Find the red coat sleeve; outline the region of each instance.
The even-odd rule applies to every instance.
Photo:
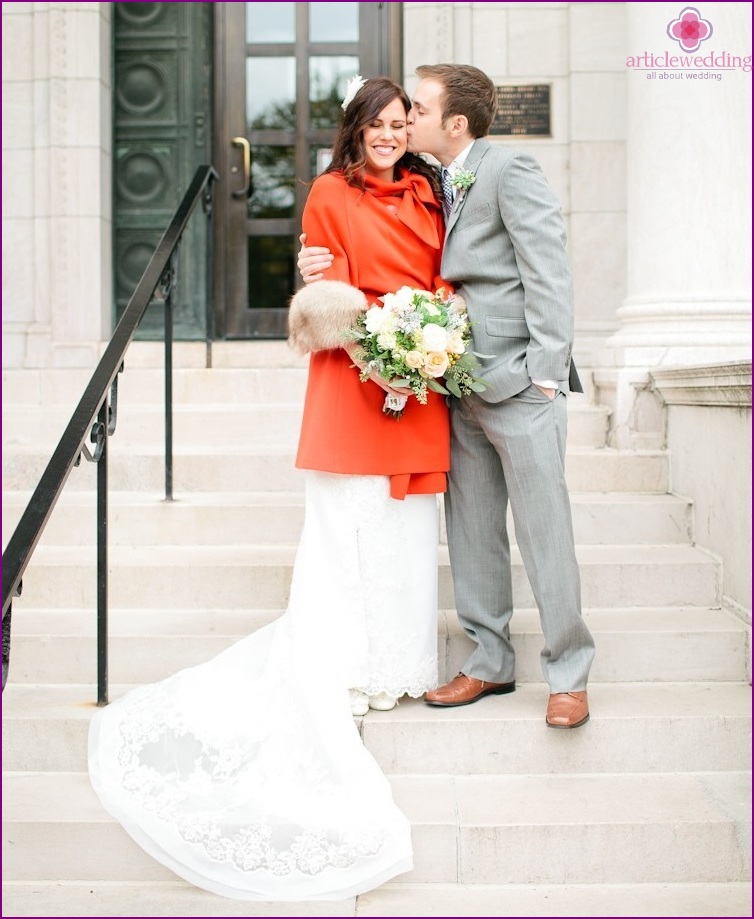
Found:
[[[345,196],[347,187],[345,181],[327,174],[317,178],[311,187],[304,210],[302,220],[302,228],[307,237],[306,246],[320,246],[327,247],[335,257],[333,263],[326,273],[326,280],[337,280],[356,285],[356,267],[349,262],[348,253],[351,247]]]

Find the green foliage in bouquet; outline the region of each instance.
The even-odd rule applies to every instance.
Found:
[[[382,305],[373,305],[359,320],[349,336],[360,345],[359,359],[366,364],[359,374],[362,381],[366,381],[374,370],[394,387],[409,387],[421,404],[426,404],[428,390],[460,398],[473,392],[481,392],[487,388],[484,380],[475,375],[481,356],[472,351],[471,325],[462,299],[442,288],[434,293],[405,286],[396,292],[381,296]]]

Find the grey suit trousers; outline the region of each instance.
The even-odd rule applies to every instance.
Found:
[[[462,673],[497,684],[514,680],[515,654],[510,641],[509,625],[513,610],[510,550],[506,521],[508,501],[512,509],[516,539],[537,604],[544,637],[541,659],[543,673],[552,693],[585,690],[594,651],[594,641],[581,615],[580,576],[575,554],[570,502],[565,479],[566,395],[559,391],[552,401],[533,384],[516,396],[493,404],[474,396],[451,400],[451,468],[446,503],[449,548],[458,619],[476,646],[462,668]]]

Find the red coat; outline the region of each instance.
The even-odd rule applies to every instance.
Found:
[[[337,473],[391,476],[392,497],[402,498],[407,493],[445,492],[449,457],[449,419],[444,397],[430,391],[427,405],[421,405],[412,395],[399,421],[381,412],[386,392],[371,381],[362,383],[349,355],[342,348],[312,353],[296,467]],[[399,182],[389,183],[368,177],[366,192],[348,185],[340,174],[324,174],[312,185],[303,215],[303,227],[309,246],[328,246],[335,260],[326,274],[327,280],[339,280],[361,288],[370,303],[404,285],[433,290],[443,283],[439,275],[444,228],[441,208],[434,198],[428,181],[419,175],[404,173]]]

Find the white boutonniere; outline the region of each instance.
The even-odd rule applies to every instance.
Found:
[[[463,192],[467,191],[474,183],[476,179],[476,174],[469,170],[459,169],[451,179],[451,185]]]

